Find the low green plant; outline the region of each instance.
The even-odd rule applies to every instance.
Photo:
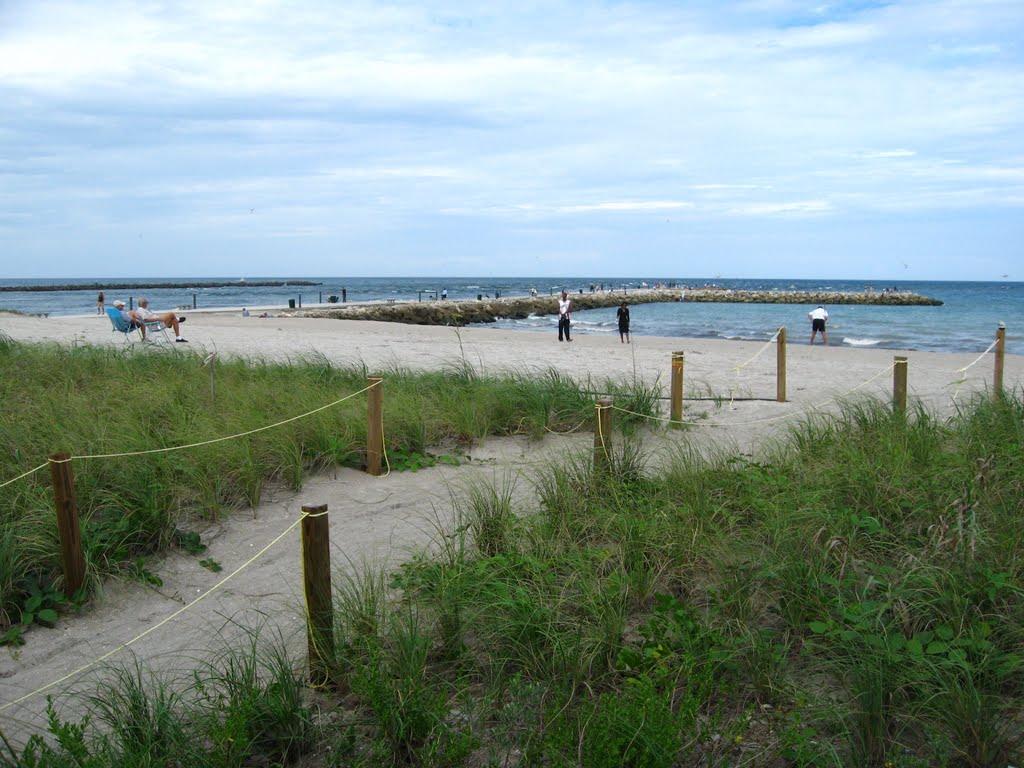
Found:
[[[252,359],[224,359],[217,364],[217,402],[210,401],[209,374],[201,356],[190,354],[131,353],[110,347],[34,345],[0,342],[0,421],[0,479],[13,478],[60,448],[77,455],[118,453],[189,444],[253,430],[313,410],[367,386],[363,367],[339,367],[317,354],[283,363]],[[307,473],[331,466],[362,464],[366,441],[365,398],[358,397],[294,422],[241,438],[174,452],[73,462],[88,586],[92,588],[106,575],[124,570],[145,577],[133,564],[137,559],[175,544],[193,555],[205,551],[199,536],[179,527],[195,519],[214,519],[227,511],[258,504],[265,488],[272,483],[298,489]],[[429,446],[466,444],[488,435],[523,434],[539,437],[548,429],[567,430],[590,418],[594,406],[575,381],[558,372],[485,374],[463,367],[439,372],[386,371],[386,446],[395,471],[461,462],[457,449],[441,455],[428,453]],[[25,573],[61,585],[59,545],[52,519],[52,500],[46,473],[42,472],[0,489],[0,633],[17,623],[26,591]],[[45,378],[48,387],[34,385]]]
[[[839,414],[815,417],[758,460],[680,451],[661,465],[647,465],[637,448],[615,441],[617,453],[596,473],[587,454],[572,455],[535,476],[536,503],[512,510],[510,480],[464,488],[451,529],[439,527],[433,542],[390,574],[349,564],[335,579],[337,694],[320,694],[337,709],[330,733],[302,732],[302,751],[337,746],[335,765],[773,765],[907,768],[1016,765],[1023,756],[1019,703],[1024,696],[1024,537],[1024,404],[1015,397],[977,400],[946,422],[920,412],[896,419],[884,404],[850,403]],[[88,701],[85,709],[115,725],[128,718],[143,725],[137,740],[158,754],[176,740],[180,721],[195,743],[214,744],[218,715],[191,720],[189,703],[153,692],[146,707],[118,704],[117,711],[150,714],[115,718]],[[245,759],[281,760],[289,738],[258,744],[240,730],[230,742],[251,745]],[[83,729],[86,756],[130,754],[120,741]],[[302,723],[305,704],[290,693],[275,700],[273,722]],[[75,743],[76,726],[52,723],[56,743]]]

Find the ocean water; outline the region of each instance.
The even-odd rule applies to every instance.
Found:
[[[902,307],[842,305],[830,306],[830,342],[847,346],[968,352],[984,350],[992,340],[999,321],[1007,325],[1007,351],[1024,355],[1024,282],[919,282],[913,281],[714,279],[715,284],[734,289],[860,290],[893,287],[932,296],[946,302],[941,307]],[[589,292],[591,284],[628,291],[645,283],[670,282],[699,286],[712,281],[707,278],[684,277],[674,278],[381,278],[295,277],[322,282],[323,286],[253,287],[240,282],[224,288],[140,290],[158,308],[192,305],[194,295],[199,308],[243,306],[286,306],[290,298],[308,305],[346,288],[349,301],[419,298],[419,292],[447,289],[450,299],[474,298],[478,295],[526,296],[533,287],[542,295],[555,295],[562,289]],[[648,335],[758,340],[768,339],[780,325],[786,325],[794,342],[809,334],[808,306],[688,303],[631,306],[632,332],[638,336]],[[59,292],[0,292],[0,307],[33,313],[80,314],[94,311],[96,294],[91,289]],[[614,308],[576,312],[574,317],[575,333],[617,334]],[[502,319],[490,327],[557,331],[554,316],[540,316],[520,320]],[[97,280],[0,280],[0,285],[86,284]],[[180,278],[156,278],[150,282],[188,282]],[[109,278],[108,282],[143,282],[132,278]],[[125,296],[107,291],[107,302]],[[197,283],[218,278],[193,278]]]

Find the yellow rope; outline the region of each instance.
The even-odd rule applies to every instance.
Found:
[[[297,520],[292,523],[281,533],[246,561],[207,590],[197,597],[160,621],[124,643],[59,678],[1,706],[0,713],[10,708],[73,678],[129,647],[178,617],[202,601],[244,570],[261,557],[296,527],[306,515],[312,517],[323,515],[327,512],[309,515],[303,512]]]
[[[611,464],[611,459],[603,432],[601,415],[603,410],[615,408],[614,404],[610,405],[603,405],[598,402],[595,406],[596,412],[597,432],[600,444],[605,456],[605,458],[609,465]]]
[[[26,472],[0,484],[0,489],[15,482],[31,475],[49,465],[49,461],[48,461]]]
[[[997,338],[972,362],[962,368],[956,369],[955,373],[964,373],[980,361],[997,345],[999,340]]]
[[[53,463],[61,463],[74,460],[99,459],[126,457],[164,453],[204,446],[243,437],[281,426],[307,417],[335,406],[343,402],[366,392],[383,382],[378,381],[358,391],[302,414],[284,420],[243,432],[231,435],[183,445],[152,449],[117,453],[85,455],[74,455],[64,460]]]
[[[955,406],[960,391],[962,386],[967,380],[967,371],[983,359],[998,343],[998,337],[974,360],[969,364],[958,369],[953,372],[962,374],[958,380],[949,382],[945,386],[955,385],[955,389],[951,397],[951,403]]]
[[[712,422],[695,420],[681,421],[669,418],[644,414],[628,410],[615,405],[609,406],[616,410],[642,418],[663,423],[699,425],[713,427],[731,427],[744,426],[780,420],[807,413],[835,401],[839,398],[849,395],[872,382],[892,369],[896,363],[893,363],[854,387],[840,394],[809,406],[802,410],[797,410],[790,413],[740,422]]]
[[[382,454],[386,468],[385,474],[381,476],[381,479],[388,477],[391,472],[391,467],[386,448],[386,442],[384,428],[384,423],[383,406],[381,409],[381,444]],[[377,382],[373,386],[382,382]]]
[[[737,372],[751,363],[767,350],[769,346],[777,340],[780,332],[776,331],[768,341],[751,357],[747,360],[735,366],[734,369]]]
[[[739,387],[739,377],[741,370],[761,356],[777,339],[782,329],[774,333],[770,339],[751,357],[745,361],[733,367],[734,372],[736,377],[736,381],[733,388],[730,389],[729,402],[731,408],[734,402],[735,394]]]
[[[563,431],[554,430],[545,425],[544,424],[544,429],[548,432],[552,434],[559,435],[567,435],[575,433],[582,427],[584,426],[587,420],[585,419],[569,430]]]

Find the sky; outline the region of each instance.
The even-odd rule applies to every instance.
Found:
[[[852,1],[554,2],[279,2],[273,0],[158,2],[0,0],[0,277],[597,275],[1024,280],[1024,2],[1017,0]]]

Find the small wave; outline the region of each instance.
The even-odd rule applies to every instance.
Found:
[[[860,339],[848,337],[843,337],[843,343],[848,345],[862,347],[879,345],[882,340],[872,339]]]

